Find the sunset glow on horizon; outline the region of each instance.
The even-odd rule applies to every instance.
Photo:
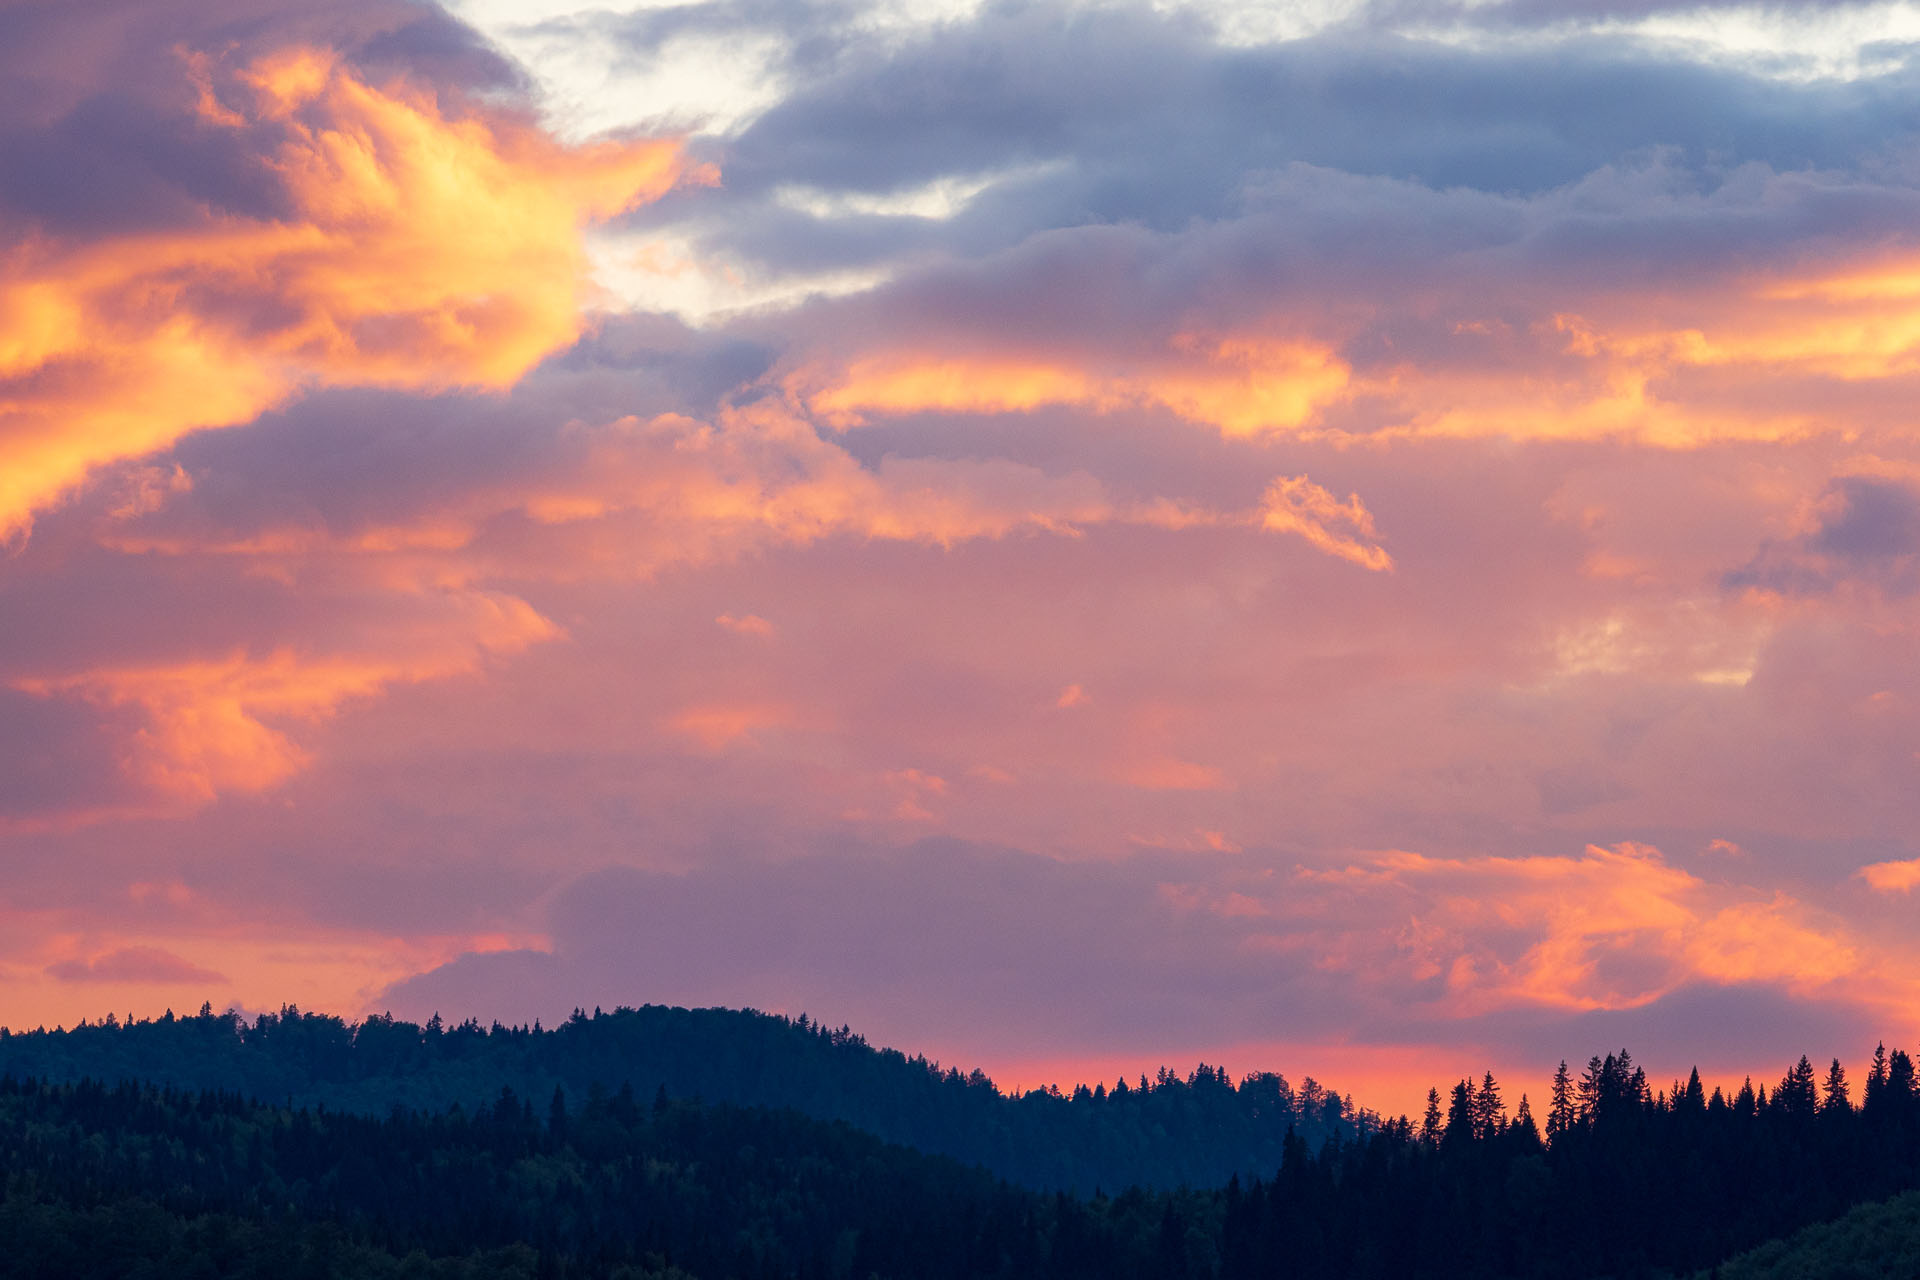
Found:
[[[1296,5],[1136,3],[679,5],[147,0],[99,9],[15,0],[0,11],[0,1024],[18,1027],[213,1006],[552,1023],[579,1005],[726,1004],[809,1016],[1021,1087],[1208,1063],[1305,1076],[1391,1112],[1490,1067],[1538,1102],[1555,1064],[1627,1046],[1660,1087],[1695,1064],[1714,1083],[1920,1040],[1920,156],[1912,124],[1920,80],[1910,5]]]

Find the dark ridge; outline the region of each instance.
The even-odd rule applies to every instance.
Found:
[[[1917,1227],[1911,1195],[1755,1250],[1857,1204],[1911,1188],[1920,1169],[1920,1096],[1905,1052],[1879,1053],[1857,1107],[1837,1061],[1822,1078],[1804,1057],[1775,1085],[1707,1095],[1696,1076],[1656,1091],[1624,1051],[1559,1074],[1544,1103],[1545,1135],[1526,1100],[1511,1110],[1491,1073],[1462,1080],[1416,1124],[1404,1117],[1315,1151],[1289,1133],[1277,1172],[1214,1190],[1128,1191],[1086,1198],[1017,1188],[981,1170],[786,1111],[716,1105],[602,1088],[534,1100],[504,1088],[485,1104],[375,1114],[255,1103],[235,1094],[87,1081],[59,1085],[0,1076],[0,1276],[364,1278],[560,1280],[960,1280],[965,1277],[1083,1280],[1558,1280],[1565,1277],[1665,1280],[1715,1267],[1724,1278],[1910,1276]]]
[[[1022,1186],[1087,1194],[1098,1188],[1210,1186],[1269,1173],[1279,1165],[1289,1130],[1316,1150],[1331,1137],[1351,1141],[1378,1125],[1379,1119],[1307,1077],[1297,1088],[1277,1073],[1251,1074],[1235,1082],[1219,1067],[1202,1064],[1182,1077],[1166,1069],[1130,1083],[1005,1095],[985,1076],[873,1046],[851,1030],[751,1011],[654,1007],[576,1014],[555,1028],[408,1023],[377,1015],[357,1024],[288,1007],[249,1021],[233,1013],[82,1024],[66,1031],[0,1032],[0,1070],[21,1078],[134,1080],[228,1092],[258,1100],[383,1115],[396,1106],[429,1111],[488,1102],[506,1085],[522,1096],[546,1098],[557,1088],[578,1099],[595,1083],[721,1103],[789,1109],[818,1120],[846,1122],[879,1138],[977,1165]]]

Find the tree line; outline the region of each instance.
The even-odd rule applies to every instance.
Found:
[[[1340,1093],[1315,1081],[1259,1071],[1236,1080],[1214,1064],[1088,1086],[1003,1094],[986,1075],[875,1047],[850,1029],[745,1010],[648,1007],[576,1013],[556,1027],[406,1022],[382,1015],[355,1022],[289,1007],[249,1019],[205,1007],[195,1016],[137,1020],[112,1016],[68,1029],[0,1032],[0,1072],[49,1080],[131,1079],[239,1094],[264,1101],[384,1114],[395,1104],[428,1111],[487,1102],[505,1084],[523,1096],[545,1098],[558,1086],[577,1100],[593,1082],[630,1082],[644,1097],[663,1086],[674,1097],[791,1109],[816,1119],[846,1122],[886,1140],[979,1165],[1024,1187],[1088,1194],[1100,1188],[1218,1186],[1235,1174],[1253,1177],[1276,1169],[1289,1128],[1316,1149],[1334,1134],[1351,1139],[1381,1122]]]
[[[1245,1278],[1683,1276],[1920,1181],[1920,1094],[1909,1054],[1880,1049],[1856,1093],[1837,1059],[1822,1073],[1804,1056],[1776,1082],[1707,1091],[1696,1072],[1657,1088],[1624,1049],[1557,1072],[1538,1109],[1484,1072],[1430,1093],[1424,1114],[1355,1126],[1316,1143],[1290,1128],[1271,1169],[1211,1186],[1072,1194],[1019,1187],[980,1168],[785,1109],[715,1103],[622,1085],[533,1096],[503,1085],[486,1101],[373,1112],[252,1100],[230,1090],[0,1078],[0,1275],[196,1275],[644,1278],[1052,1277],[1069,1280],[1241,1280]],[[1126,1107],[1132,1094],[1180,1098],[1239,1087],[1211,1068],[1116,1090],[1041,1096],[1038,1107]],[[793,1023],[788,1030],[848,1047],[852,1036]],[[265,1035],[311,1029],[300,1015],[270,1021]],[[207,1012],[190,1034],[235,1022]],[[1206,1137],[1176,1129],[1168,1143]]]

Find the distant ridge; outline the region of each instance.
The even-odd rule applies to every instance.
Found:
[[[1378,1127],[1378,1118],[1308,1078],[1297,1088],[1274,1072],[1231,1080],[1223,1068],[1201,1064],[1182,1077],[1166,1069],[1128,1085],[1005,1095],[980,1071],[965,1072],[870,1044],[852,1030],[752,1011],[651,1006],[577,1013],[554,1028],[409,1023],[378,1015],[357,1023],[288,1006],[249,1021],[234,1013],[86,1024],[65,1030],[0,1031],[0,1073],[50,1080],[138,1080],[374,1115],[400,1107],[423,1110],[486,1105],[505,1087],[544,1102],[558,1089],[576,1105],[594,1086],[794,1111],[815,1119],[844,1122],[882,1139],[978,1165],[1019,1185],[1048,1191],[1224,1185],[1232,1178],[1270,1176],[1281,1163],[1290,1130],[1314,1150],[1336,1135],[1346,1141]]]
[[[1920,1274],[1920,1192],[1910,1192],[1891,1199],[1857,1206],[1837,1219],[1808,1227],[1785,1239],[1774,1240],[1724,1262],[1710,1272],[1702,1273],[1698,1280],[1911,1280]]]
[[[783,1107],[745,1106],[597,1085],[541,1100],[502,1086],[489,1102],[367,1112],[246,1100],[235,1093],[129,1083],[51,1083],[0,1072],[0,1277],[236,1276],[236,1280],[1269,1280],[1672,1280],[1718,1264],[1721,1280],[1910,1278],[1920,1220],[1911,1196],[1847,1214],[1848,1209],[1920,1187],[1920,1087],[1910,1054],[1877,1050],[1857,1105],[1837,1059],[1821,1077],[1804,1055],[1775,1086],[1707,1093],[1696,1074],[1658,1091],[1624,1050],[1557,1073],[1539,1126],[1525,1100],[1510,1115],[1492,1073],[1461,1081],[1415,1125],[1403,1117],[1313,1151],[1293,1132],[1273,1173],[1206,1189],[1141,1190],[1078,1196],[1019,1187],[984,1170]],[[247,1023],[216,1015],[0,1038],[4,1046],[194,1049],[209,1063],[256,1070],[309,1060],[346,1079],[397,1048],[425,1063],[489,1069],[520,1055],[554,1054],[568,1068],[631,1035],[702,1047],[712,1079],[732,1052],[745,1080],[768,1071],[765,1044],[806,1049],[774,1065],[790,1086],[847,1087],[818,1065],[908,1063],[809,1023],[725,1011],[625,1010],[547,1030],[410,1028],[378,1018],[348,1034],[340,1022],[291,1010]],[[916,1069],[934,1101],[902,1093],[908,1115],[939,1114],[949,1088],[977,1103],[969,1117],[1004,1134],[1143,1139],[1139,1151],[1218,1140],[1207,1123],[1258,1092],[1211,1070],[1102,1098],[1036,1093],[1017,1100],[924,1065]]]

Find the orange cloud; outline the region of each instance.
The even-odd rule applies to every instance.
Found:
[[[1857,873],[1875,891],[1881,893],[1907,893],[1920,884],[1920,859],[1874,863],[1863,867]]]
[[[720,614],[715,620],[717,625],[736,634],[749,635],[764,638],[771,637],[776,629],[765,619],[753,614],[737,616],[730,614]]]
[[[1002,355],[938,356],[897,352],[862,357],[840,370],[812,366],[788,378],[788,389],[818,418],[840,428],[863,426],[870,418],[931,411],[974,413],[1023,412],[1054,405],[1072,405],[1106,413],[1129,407],[1159,407],[1233,437],[1253,437],[1301,428],[1346,390],[1350,369],[1328,346],[1312,342],[1248,337],[1212,338],[1186,334],[1174,336],[1164,352],[1140,362],[1143,368],[1103,369],[1068,359],[1037,359]]]
[[[891,349],[812,359],[786,378],[787,392],[821,421],[844,430],[880,418],[930,411],[986,415],[1066,405],[1101,412],[1156,407],[1239,438],[1297,435],[1622,440],[1663,448],[1693,448],[1717,441],[1777,441],[1835,432],[1830,400],[1806,391],[1817,380],[1888,384],[1888,400],[1876,413],[1889,430],[1906,433],[1904,380],[1920,372],[1920,257],[1840,259],[1817,270],[1729,277],[1681,292],[1592,294],[1528,323],[1487,322],[1476,317],[1477,300],[1456,299],[1455,346],[1356,367],[1339,353],[1364,332],[1365,323],[1284,321],[1296,335],[1178,333],[1120,363],[1104,352],[996,350],[962,336],[946,343],[961,350]],[[1355,410],[1357,426],[1329,415],[1335,408]],[[1775,397],[1754,392],[1770,383],[1794,390]]]
[[[285,730],[286,724],[325,718],[349,700],[372,695],[393,684],[442,678],[475,672],[488,654],[510,654],[559,634],[558,628],[519,599],[484,592],[449,595],[439,616],[398,633],[360,636],[361,648],[331,652],[280,650],[261,656],[238,651],[223,658],[93,670],[62,676],[14,680],[14,688],[42,696],[77,695],[107,706],[136,706],[147,721],[135,739],[123,745],[123,769],[145,790],[178,806],[197,807],[226,792],[257,792],[279,784],[306,765],[308,755]]]
[[[307,922],[285,903],[254,903],[237,917],[228,903],[212,903],[170,915],[164,922],[147,919],[115,925],[92,910],[7,911],[0,974],[9,994],[6,1018],[11,1026],[71,1024],[77,1016],[136,1010],[143,1016],[157,1016],[164,1007],[187,1013],[209,998],[220,1008],[229,1001],[259,1009],[287,1003],[350,1014],[368,1009],[377,993],[396,980],[467,953],[510,948],[540,949],[549,944],[543,935],[490,929],[399,937],[377,931]]]
[[[1404,414],[1392,433],[1441,436],[1627,440],[1663,448],[1691,448],[1719,441],[1779,441],[1860,428],[1857,414],[1836,422],[1828,395],[1809,398],[1803,388],[1773,397],[1754,392],[1771,384],[1792,388],[1824,381],[1888,385],[1888,400],[1875,415],[1898,434],[1906,434],[1904,380],[1920,371],[1920,258],[1907,254],[1888,258],[1846,259],[1786,275],[1755,274],[1702,286],[1688,293],[1590,298],[1581,308],[1538,322],[1525,337],[1536,349],[1528,368],[1483,374],[1403,363],[1356,378],[1354,390],[1395,400]]]
[[[684,708],[668,719],[667,727],[691,739],[707,752],[718,753],[740,741],[749,741],[762,730],[790,725],[796,720],[792,709],[782,704],[737,701],[705,703]]]
[[[1172,757],[1162,757],[1143,761],[1123,769],[1119,778],[1128,785],[1150,791],[1213,791],[1230,789],[1231,785],[1218,768]]]
[[[1098,523],[1286,529],[1335,555],[1376,566],[1386,554],[1357,540],[1373,535],[1371,519],[1356,497],[1340,504],[1302,476],[1278,482],[1267,506],[1248,513],[1185,508],[1171,520],[1163,504],[1116,505],[1088,475],[1055,476],[1005,460],[887,459],[871,468],[773,400],[703,421],[672,415],[569,428],[552,465],[442,497],[409,521],[333,530],[302,509],[291,523],[230,532],[194,524],[198,513],[143,496],[191,491],[174,474],[143,467],[104,540],[121,552],[242,561],[247,573],[346,591],[373,614],[417,615],[421,602],[435,602],[429,619],[390,629],[375,621],[340,647],[252,653],[237,635],[231,648],[184,659],[32,673],[12,679],[19,689],[142,709],[149,727],[123,747],[126,772],[155,793],[194,805],[226,792],[270,789],[306,766],[307,755],[286,724],[330,715],[340,705],[390,685],[477,671],[483,655],[514,653],[559,632],[517,598],[489,589],[496,582],[648,578],[664,568],[727,559],[764,546],[846,536],[944,545],[1031,530],[1069,536]],[[702,703],[670,715],[665,726],[707,752],[719,752],[791,719],[785,707]],[[1224,788],[1218,769],[1162,756],[1156,747],[1124,779],[1158,791]],[[773,625],[757,615],[725,613],[714,623],[742,636],[771,637]],[[1065,688],[1054,700],[1062,708],[1083,705],[1086,693]]]
[[[1301,871],[1299,880],[1345,897],[1391,895],[1403,903],[1391,942],[1400,968],[1415,980],[1442,980],[1455,1013],[1469,1015],[1517,1005],[1584,1010],[1640,1008],[1691,982],[1776,984],[1802,994],[1860,976],[1858,947],[1782,893],[1762,899],[1740,889],[1712,884],[1670,865],[1652,846],[1627,843],[1609,848],[1590,845],[1580,857],[1438,859],[1407,852],[1388,853],[1332,871]],[[1370,945],[1363,935],[1340,940],[1337,950],[1363,953]]]
[[[0,538],[19,535],[32,518],[103,462],[151,453],[192,429],[240,424],[307,387],[351,384],[423,390],[505,386],[580,331],[587,292],[582,226],[662,193],[687,175],[678,144],[661,140],[568,148],[515,121],[448,114],[429,94],[403,85],[373,86],[320,50],[294,49],[237,71],[217,91],[204,59],[186,69],[199,85],[204,128],[271,127],[281,140],[263,163],[280,183],[290,214],[277,222],[210,213],[197,227],[71,244],[42,236],[8,251],[0,294]]]
[[[391,560],[399,580],[466,583],[491,574],[524,574],[543,578],[648,577],[666,565],[708,562],[770,543],[807,544],[838,535],[942,545],[1032,531],[1074,536],[1087,526],[1112,523],[1178,530],[1197,527],[1253,527],[1298,534],[1326,552],[1375,568],[1390,564],[1385,552],[1363,540],[1379,536],[1357,496],[1339,503],[1302,476],[1277,481],[1261,509],[1222,511],[1171,503],[1119,504],[1085,473],[1054,475],[1013,461],[888,457],[871,467],[774,402],[722,410],[711,423],[672,414],[569,429],[586,447],[545,473],[512,477],[440,500],[409,522],[335,532],[311,520],[242,532],[170,532],[165,524],[128,523],[101,535],[114,549],[141,554],[219,554],[270,560],[328,555]],[[514,542],[477,550],[483,531],[510,513],[529,523]],[[722,615],[719,626],[760,635],[765,620]]]
[[[1389,571],[1394,567],[1390,555],[1377,544],[1379,536],[1371,514],[1354,493],[1343,503],[1335,499],[1330,492],[1303,476],[1277,478],[1269,487],[1264,498],[1262,524],[1268,530],[1297,534],[1319,549],[1373,571]]]

